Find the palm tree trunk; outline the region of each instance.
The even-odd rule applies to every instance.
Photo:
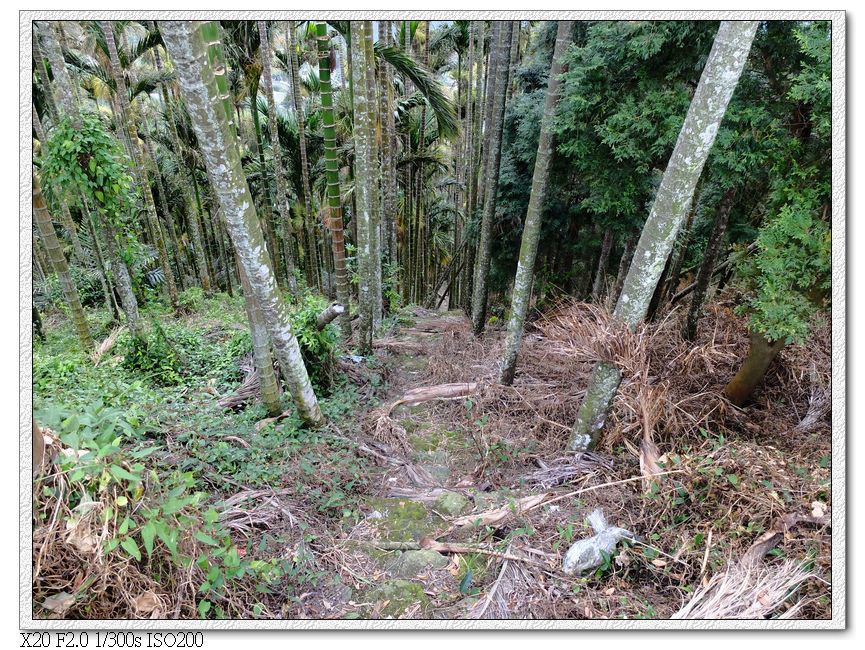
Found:
[[[372,40],[372,21],[351,21],[352,49],[352,69],[354,77],[354,124],[353,133],[355,145],[355,191],[357,210],[356,214],[358,235],[357,248],[359,281],[358,286],[360,322],[359,335],[359,349],[363,354],[372,350],[372,339],[381,321],[381,271],[380,246],[378,240],[378,220],[376,135],[375,130],[378,106],[374,76],[375,64]]]
[[[495,91],[489,142],[488,178],[486,180],[486,194],[473,283],[472,310],[473,332],[477,336],[482,333],[486,319],[488,288],[487,280],[491,260],[493,219],[495,215],[497,196],[506,93]],[[498,42],[495,65],[496,87],[503,91],[507,90],[509,68],[512,22],[505,20],[503,25],[499,24],[496,29],[498,33],[494,40]]]
[[[175,64],[182,93],[187,104],[202,154],[213,181],[213,188],[243,269],[246,273],[271,338],[276,355],[301,420],[311,424],[321,424],[325,420],[313,391],[290,320],[288,310],[276,283],[260,224],[242,168],[236,140],[230,132],[226,113],[220,102],[220,96],[197,24],[170,20],[163,25],[163,37]]]
[[[531,194],[524,227],[511,304],[511,315],[508,322],[505,349],[500,369],[499,383],[512,385],[533,283],[534,270],[541,227],[541,217],[546,195],[553,155],[553,143],[552,122],[555,118],[562,67],[561,59],[569,44],[573,25],[572,21],[559,21],[555,46],[548,83],[533,177]]]
[[[279,139],[276,104],[273,92],[273,86],[271,70],[271,52],[267,29],[265,21],[258,21],[258,28],[260,39],[260,47],[262,62],[262,80],[264,84],[264,92],[268,107],[268,117],[274,169],[276,179],[277,195],[276,205],[283,243],[289,291],[296,301],[298,296],[295,272],[295,262],[292,251],[291,242],[292,229],[287,187],[282,158],[282,151]]]
[[[326,167],[327,190],[329,207],[328,226],[331,234],[337,297],[338,301],[345,307],[345,311],[338,318],[343,343],[347,344],[351,339],[350,302],[350,291],[346,269],[341,196],[339,178],[339,164],[337,159],[335,125],[333,106],[333,97],[330,79],[330,62],[326,22],[316,22],[319,59],[319,75]]]
[[[171,306],[177,314],[180,310],[177,288],[168,253],[159,223],[146,168],[138,143],[138,133],[132,117],[127,90],[114,39],[113,27],[109,21],[101,21],[109,54],[111,71],[117,87],[116,91],[134,159],[136,175],[145,203],[148,223],[153,233],[154,243],[165,279]]]
[[[33,24],[32,46],[33,54],[33,60],[38,62],[38,67],[39,81],[42,88],[46,106],[48,113],[54,122],[57,120],[59,114],[52,90],[49,84],[49,78],[46,64],[41,51],[39,33],[36,21]]]
[[[296,48],[294,31],[295,27],[294,21],[288,21],[288,57],[291,75],[291,95],[297,118],[301,166],[302,187],[304,196],[304,224],[306,232],[307,246],[307,254],[309,261],[309,268],[312,274],[308,279],[309,285],[316,286],[321,290],[322,285],[315,228],[315,215],[313,211],[306,142],[304,116],[299,75],[299,65]]]
[[[722,21],[648,218],[644,227],[613,316],[633,329],[645,316],[652,296],[693,197],[694,190],[750,50],[758,23],[754,21]],[[595,366],[567,448],[572,451],[595,448],[600,439],[608,411],[621,381],[621,372],[609,362],[602,361]]]
[[[78,108],[72,83],[69,76],[62,54],[56,31],[57,25],[44,21],[37,21],[38,29],[42,36],[46,55],[51,66],[54,78],[54,85],[58,91],[59,101],[56,106],[60,111],[74,120],[78,120]],[[48,81],[46,75],[46,89],[48,89]]]
[[[271,205],[270,182],[266,169],[263,147],[263,141],[260,122],[260,118],[257,106],[258,84],[260,79],[256,79],[251,82],[250,99],[254,129],[254,136],[253,141],[262,173],[262,180],[261,184],[263,196],[261,200],[264,210],[264,227],[270,250],[277,282],[280,287],[284,286],[285,278],[283,273],[282,256]]]
[[[142,118],[144,122],[141,134],[148,156],[151,162],[156,183],[160,209],[163,219],[162,223],[169,236],[171,242],[173,259],[180,279],[181,290],[185,290],[184,269],[181,261],[182,257],[174,219],[168,207],[166,195],[155,153],[148,132],[148,119],[146,106],[142,100],[140,104]]]
[[[277,416],[282,410],[278,384],[271,354],[270,342],[264,322],[249,281],[240,264],[240,279],[250,328],[250,332],[253,348],[253,362],[258,375],[261,400],[270,416]]]
[[[85,204],[84,210],[85,214],[85,218],[91,238],[104,295],[104,300],[106,305],[106,309],[109,309],[114,319],[119,322],[121,317],[120,310],[116,300],[111,279],[109,276],[106,263],[103,254],[100,239],[92,214]]]
[[[84,351],[89,353],[93,346],[93,342],[76,286],[71,276],[67,262],[59,243],[49,214],[42,195],[41,188],[38,178],[34,171],[32,175],[33,185],[33,217],[47,252],[53,268],[58,277],[59,282],[80,342]]]

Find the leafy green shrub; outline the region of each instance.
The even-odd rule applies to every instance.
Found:
[[[180,306],[186,310],[192,312],[200,310],[204,303],[205,297],[203,289],[199,287],[192,287],[179,293],[178,299]]]
[[[171,590],[181,595],[188,616],[196,611],[200,617],[236,617],[244,615],[249,602],[255,615],[264,614],[260,593],[272,593],[268,586],[298,573],[297,565],[278,558],[260,560],[245,557],[252,549],[250,540],[245,549],[235,544],[215,508],[206,506],[211,496],[196,489],[194,473],[171,468],[165,471],[162,464],[150,460],[163,451],[160,447],[140,443],[146,431],[135,413],[105,406],[100,400],[78,413],[52,408],[35,413],[39,422],[55,431],[62,443],[78,453],[60,453],[56,461],[60,469],[37,497],[37,518],[50,525],[52,502],[61,501],[65,511],[74,513],[68,523],[85,531],[77,538],[98,545],[91,551],[79,545],[80,553],[103,553],[107,582],[128,579],[129,571],[121,568],[136,564],[140,573],[162,585],[178,585],[191,578],[197,586],[195,600],[187,599],[184,589]],[[98,598],[98,590],[88,590],[77,604],[87,614],[86,600]],[[86,531],[96,524],[105,537],[101,540]],[[98,513],[98,521],[88,522],[90,511]],[[59,480],[74,489],[56,489]],[[68,555],[74,562],[81,562],[77,556]]]
[[[778,215],[761,229],[757,239],[758,248],[755,254],[740,261],[738,271],[752,292],[746,303],[738,307],[736,312],[750,314],[750,330],[762,333],[769,339],[802,342],[805,338],[812,315],[821,308],[825,308],[824,301],[828,301],[831,287],[831,234],[827,223],[819,219],[820,205],[812,197],[798,196],[781,208]]]
[[[317,330],[316,321],[319,313],[326,308],[328,303],[321,297],[308,293],[301,296],[300,301],[291,314],[291,320],[295,335],[299,343],[303,359],[313,385],[320,390],[328,390],[332,384],[334,363],[334,350],[337,338],[336,328],[333,323],[329,324],[321,331]]]
[[[125,351],[121,365],[126,369],[145,375],[159,385],[167,386],[177,384],[181,382],[182,367],[176,351],[160,327],[143,338],[128,336],[124,342]]]
[[[60,356],[53,354],[49,351],[44,351],[40,348],[34,349],[33,358],[33,388],[35,393],[50,393],[52,385],[61,384],[72,384],[79,373],[80,367],[80,360],[72,356]]]

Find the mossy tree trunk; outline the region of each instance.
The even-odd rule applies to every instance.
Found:
[[[325,155],[327,190],[329,213],[327,221],[331,236],[337,299],[345,308],[338,320],[342,339],[347,345],[351,338],[352,333],[350,318],[350,289],[346,270],[342,202],[339,178],[339,164],[337,156],[333,96],[330,77],[330,52],[326,23],[319,20],[316,24],[316,34],[319,58],[319,73]]]
[[[67,261],[64,255],[57,237],[41,191],[41,186],[37,177],[34,172],[32,176],[33,206],[33,218],[45,247],[52,267],[58,277],[59,283],[84,352],[89,352],[93,347],[93,343],[86,317],[81,304],[77,288],[71,276]]]
[[[560,84],[559,78],[562,72],[562,57],[569,43],[573,25],[572,21],[559,21],[542,120],[529,204],[525,222],[511,302],[511,314],[508,322],[504,356],[501,363],[499,381],[505,385],[512,385],[532,288],[534,270],[541,228],[541,218],[547,190],[553,153],[553,134],[550,129],[555,116]]]
[[[485,136],[489,144],[488,165],[483,216],[475,263],[472,300],[472,314],[473,332],[477,336],[483,332],[486,319],[488,292],[488,277],[491,259],[493,222],[496,208],[505,105],[508,84],[510,53],[513,25],[512,21],[497,21],[493,40],[497,43],[494,68],[496,77],[496,88],[502,90],[494,92],[490,129]]]
[[[260,224],[242,168],[236,140],[229,130],[228,116],[220,101],[220,96],[197,24],[184,21],[170,21],[163,24],[163,38],[174,61],[180,85],[205,163],[211,174],[218,202],[224,214],[226,225],[263,317],[282,371],[301,420],[310,424],[321,424],[325,420],[311,385],[291,323],[288,310],[276,283]]]
[[[687,215],[696,185],[750,50],[758,23],[754,21],[722,21],[648,218],[644,227],[613,316],[633,329],[644,317],[681,225]],[[621,381],[620,371],[607,360],[602,360],[594,368],[571,436],[567,445],[570,452],[594,448],[600,439],[608,412]]]

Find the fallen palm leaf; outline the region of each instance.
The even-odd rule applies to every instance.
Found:
[[[91,354],[91,358],[94,362],[94,366],[98,366],[102,357],[105,354],[113,348],[119,336],[126,327],[121,326],[114,329],[109,336],[105,338],[95,351]]]

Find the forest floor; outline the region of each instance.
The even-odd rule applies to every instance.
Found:
[[[789,346],[780,353],[751,406],[736,410],[720,393],[748,348],[743,323],[724,299],[709,305],[693,345],[680,340],[678,312],[640,330],[626,355],[642,371],[626,375],[607,427],[606,443],[593,454],[562,453],[594,359],[609,349],[613,337],[580,338],[580,332],[605,328],[597,311],[583,305],[562,306],[528,327],[513,388],[495,383],[504,332],[493,327],[476,340],[464,315],[408,307],[389,320],[372,356],[362,360],[340,351],[332,386],[321,402],[330,424],[318,430],[302,429],[288,408],[286,418],[269,422],[259,404],[226,411],[216,401],[238,388],[243,316],[239,301],[222,297],[196,306],[180,324],[164,313],[159,318],[190,375],[171,386],[156,386],[123,366],[122,339],[99,366],[61,353],[73,335],[61,317],[45,319],[49,339],[34,350],[34,403],[55,459],[34,497],[34,617],[459,618],[655,619],[671,617],[700,595],[700,616],[830,618],[831,614],[831,531],[823,522],[831,508],[828,324],[822,326],[808,346]],[[561,561],[571,544],[593,533],[585,517],[599,507],[610,524],[631,530],[639,541],[622,543],[589,575],[567,576]],[[64,460],[88,426],[105,428],[108,419],[123,436],[102,447],[107,466],[102,475]],[[639,446],[647,427],[660,452],[664,472],[652,486],[640,473]],[[111,467],[148,477],[141,484]],[[102,405],[89,403],[95,390]]]

